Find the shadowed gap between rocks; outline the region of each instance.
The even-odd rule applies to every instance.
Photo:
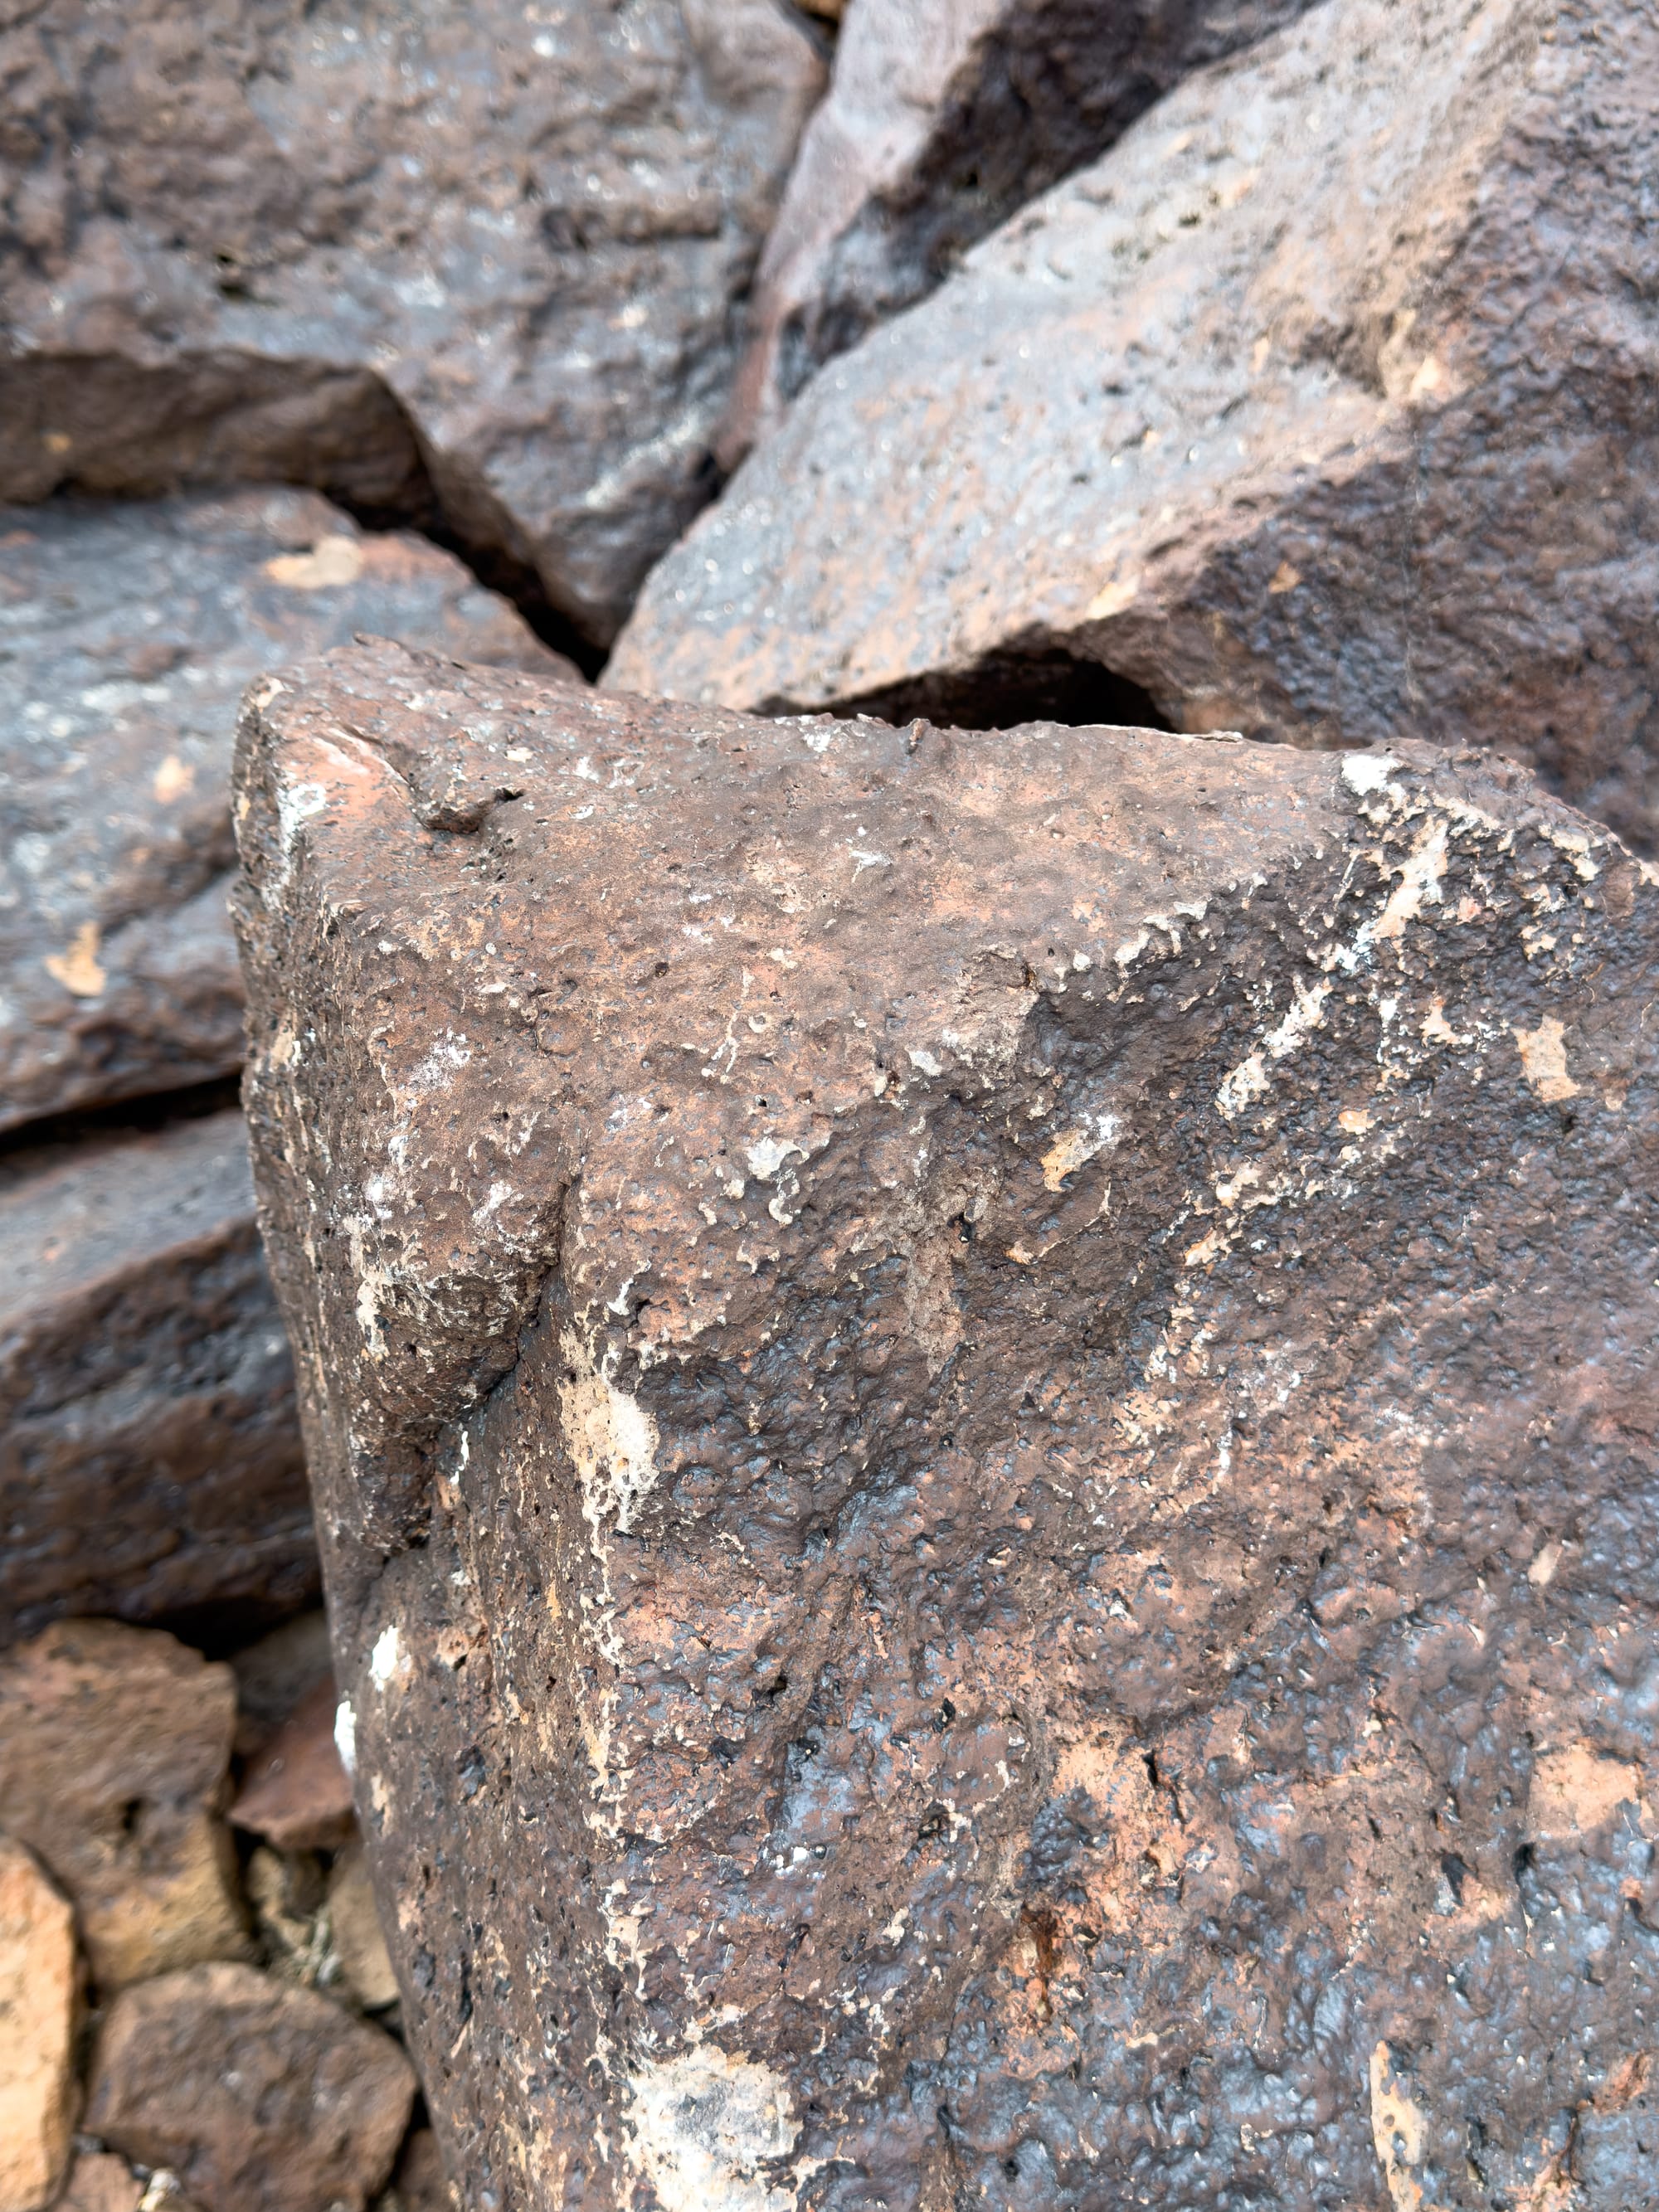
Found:
[[[933,672],[836,703],[832,711],[843,716],[864,714],[897,726],[920,717],[943,726],[980,730],[1006,730],[1038,720],[1072,726],[1111,725],[1171,732],[1175,728],[1142,685],[1108,667],[1058,647],[1030,653],[992,655],[971,671]],[[802,712],[798,702],[771,699],[760,711],[779,715]]]
[[[115,1100],[105,1104],[40,1117],[0,1133],[0,1189],[21,1178],[55,1153],[67,1154],[86,1142],[155,1134],[179,1123],[203,1119],[240,1105],[240,1074],[236,1073],[193,1085]]]

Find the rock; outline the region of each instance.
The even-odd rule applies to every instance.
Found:
[[[261,1752],[305,1699],[322,1684],[332,1685],[332,1665],[325,1613],[318,1608],[298,1615],[228,1658],[236,1680],[238,1711],[236,1751],[246,1759]]]
[[[380,2011],[398,2002],[399,1993],[376,1907],[369,1874],[360,1842],[354,1841],[337,1857],[329,1876],[327,1897],[333,1944],[341,1963],[345,1985],[356,2002],[368,2011]]]
[[[143,2185],[121,2158],[106,2152],[82,2152],[76,2155],[64,2191],[54,2212],[137,2212],[145,2192]]]
[[[215,1963],[172,1973],[123,1991],[111,2008],[98,2035],[87,2125],[135,2161],[169,2168],[204,2212],[321,2212],[336,2203],[359,2210],[386,2181],[407,2124],[415,2088],[412,2069],[393,2039],[313,1992],[281,1984],[245,1966]]]
[[[310,1851],[281,1853],[262,1844],[252,1850],[243,1871],[244,1893],[249,1903],[262,1960],[268,1972],[306,1988],[335,1985],[341,1973],[337,1954],[333,1948],[327,1912],[327,1873],[320,1856]]]
[[[428,2126],[413,2129],[398,2161],[390,2193],[396,2201],[387,2212],[456,2212],[457,2197],[446,2175],[434,2132]]]
[[[6,2212],[37,2212],[53,2200],[70,2154],[76,2100],[74,2055],[78,1980],[71,1911],[27,1850],[0,1834],[0,2207]]]
[[[258,1834],[282,1850],[335,1849],[348,1840],[354,1828],[351,1784],[336,1743],[337,1696],[331,1674],[308,1693],[252,1765],[230,1814],[235,1826]]]
[[[857,0],[838,39],[830,91],[809,125],[757,274],[754,340],[742,370],[723,446],[728,465],[776,421],[814,372],[878,324],[934,291],[964,252],[1036,195],[1103,152],[1135,118],[1190,71],[1258,40],[1300,13],[1310,0],[1136,0],[1103,10],[1095,0],[952,0],[924,7],[914,0]]]
[[[346,642],[361,630],[400,636],[468,659],[575,672],[541,645],[507,604],[479,587],[455,558],[411,534],[372,536],[313,493],[270,489],[138,505],[66,502],[36,510],[0,509],[0,959],[9,976],[0,1024],[0,1130],[62,1111],[213,1079],[240,1065],[242,1000],[223,902],[233,847],[227,786],[236,701],[251,678],[283,659]]]
[[[118,40],[93,0],[14,21],[0,45],[8,99],[0,258],[8,355],[0,372],[0,496],[37,501],[53,490],[145,495],[186,483],[282,479],[315,485],[360,511],[442,522],[480,553],[538,578],[552,604],[593,640],[613,635],[641,577],[705,498],[708,446],[726,397],[741,333],[738,309],[823,70],[808,33],[775,0],[636,0],[623,15],[599,2],[531,12],[515,0],[323,15],[234,0],[150,0],[122,15]]]
[[[1651,2044],[1659,1958],[1638,1916],[1659,1833],[1654,1031],[1659,888],[1612,837],[1480,752],[1343,755],[1043,725],[989,737],[872,722],[767,721],[452,669],[386,646],[343,650],[251,699],[238,751],[256,1179],[301,1381],[365,1838],[435,2125],[471,2199],[518,2212],[580,2203],[1062,2207],[1521,2203],[1553,2153],[1555,2128]]]
[[[1659,16],[1627,9],[1616,38],[1581,0],[1331,1],[1255,50],[1186,82],[1101,160],[978,247],[942,291],[834,364],[653,577],[606,673],[611,685],[754,708],[849,708],[1002,724],[1039,712],[1079,722],[1163,716],[1188,732],[1231,727],[1310,745],[1391,744],[1401,736],[1487,745],[1533,763],[1553,787],[1650,848],[1659,793],[1649,719],[1659,666],[1648,578],[1659,532],[1659,244],[1639,198],[1659,145],[1659,116],[1644,89],[1659,70]]]
[[[66,1613],[113,1613],[139,1620],[204,1616],[234,1602],[258,1620],[261,1608],[292,1609],[316,1588],[316,1553],[288,1350],[255,1228],[244,1122],[233,1109],[149,1135],[52,1147],[7,1162],[13,1173],[0,1188],[0,1249],[18,1256],[0,1293],[0,1643]]]
[[[229,1840],[219,1815],[234,1719],[233,1677],[166,1634],[106,1620],[60,1622],[0,1657],[0,1800],[10,1834],[34,1851],[71,1900],[94,1980],[105,1992],[172,1967],[238,1954],[246,1945],[231,1889]]]

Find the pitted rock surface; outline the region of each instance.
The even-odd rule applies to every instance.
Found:
[[[256,1181],[301,1381],[362,1818],[428,2099],[471,2206],[787,2207],[1534,2205],[1639,2200],[1659,1952],[1656,1872],[1655,1062],[1650,1027],[1659,891],[1614,838],[1478,753],[1328,754],[1051,724],[994,735],[814,719],[771,722],[455,668],[385,647],[341,651],[252,692],[238,746]]]
[[[830,92],[810,123],[757,275],[754,341],[742,371],[724,446],[735,455],[769,429],[816,369],[880,322],[935,290],[963,252],[1037,193],[1098,155],[1136,117],[1188,73],[1262,37],[1300,12],[1310,0],[1139,0],[1103,9],[1095,0],[859,0],[848,11],[837,44]]]
[[[586,0],[556,9],[518,0],[64,0],[11,11],[0,34],[0,497],[39,500],[55,489],[146,495],[191,483],[283,479],[315,485],[357,510],[420,521],[436,510],[466,544],[537,574],[554,604],[596,640],[613,635],[642,574],[703,501],[708,441],[726,400],[741,333],[737,312],[823,70],[808,33],[774,0]]]
[[[137,1620],[208,1615],[233,1603],[281,1614],[316,1589],[317,1559],[288,1346],[258,1240],[242,1115],[233,1109],[154,1134],[42,1147],[7,1160],[0,1198],[0,1644],[65,1614],[115,1613]]]
[[[1236,728],[1312,745],[1479,742],[1532,763],[1553,788],[1647,848],[1659,836],[1652,550],[1659,537],[1659,241],[1643,198],[1659,143],[1659,16],[1576,0],[1332,0],[1255,48],[1179,86],[1103,157],[975,249],[944,289],[830,367],[653,577],[606,673],[614,686],[766,711],[830,707],[1004,723],[1041,710],[1076,722],[1137,716],[1110,701],[1114,677],[1186,731]]]
[[[0,510],[0,963],[8,978],[0,1012],[0,1130],[62,1111],[205,1080],[233,1071],[241,1060],[241,991],[223,901],[234,851],[228,808],[229,756],[236,702],[252,677],[277,662],[372,630],[469,659],[569,673],[503,600],[480,587],[456,559],[409,533],[371,535],[313,493],[268,489],[133,505],[65,501],[33,510]]]

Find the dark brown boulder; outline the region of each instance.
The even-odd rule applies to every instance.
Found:
[[[1639,2069],[1658,1997],[1655,1717],[1658,1709],[1654,995],[1659,890],[1614,839],[1478,754],[1347,756],[1041,725],[1000,735],[741,717],[455,670],[383,647],[342,652],[252,694],[238,753],[257,1179],[305,1396],[360,1808],[429,2102],[470,2203],[535,2208],[1206,2205],[1480,2207],[1594,2154],[1613,2204],[1641,2187]]]
[[[358,509],[418,520],[438,510],[465,542],[534,576],[561,610],[596,640],[613,635],[646,568],[702,503],[708,442],[729,391],[743,295],[823,70],[808,34],[773,0],[640,0],[532,9],[512,0],[357,5],[331,14],[273,0],[141,0],[114,11],[92,0],[11,11],[0,34],[0,497],[39,500],[52,490],[149,495],[190,482],[275,479],[311,483]]]
[[[614,686],[760,709],[850,708],[1001,725],[1037,712],[1078,722],[1161,715],[1187,731],[1231,728],[1313,745],[1389,744],[1403,736],[1488,745],[1531,763],[1553,788],[1649,848],[1659,833],[1659,632],[1650,617],[1659,504],[1659,238],[1644,199],[1659,150],[1659,15],[1571,0],[1330,0],[1260,46],[1180,86],[1106,155],[978,247],[943,290],[832,365],[652,580],[606,676]]]
[[[406,636],[428,650],[574,675],[534,637],[507,603],[481,588],[455,558],[408,533],[372,535],[313,493],[268,489],[137,505],[68,502],[0,512],[0,1130],[64,1110],[205,1080],[235,1069],[241,1054],[241,993],[223,902],[234,851],[228,808],[229,756],[236,702],[252,677],[281,659],[345,642],[360,631]]]
[[[392,2038],[315,1993],[281,1984],[244,1966],[217,1963],[166,1975],[123,1992],[102,2021],[94,2053],[87,2128],[135,2160],[171,2171],[203,2212],[359,2212],[385,2184],[407,2124],[416,2086],[409,2062]]]
[[[1146,109],[1188,73],[1260,39],[1304,10],[1304,0],[859,0],[840,33],[829,93],[809,125],[757,274],[753,337],[722,442],[728,464],[771,428],[813,373],[872,327],[935,290],[965,251],[1034,196],[1098,155]]]
[[[290,1611],[315,1587],[316,1558],[289,1357],[256,1231],[243,1119],[231,1109],[152,1135],[67,1146],[10,1161],[0,1199],[0,1644],[64,1613],[113,1613],[137,1620],[198,1613],[237,1600],[253,1610]]]

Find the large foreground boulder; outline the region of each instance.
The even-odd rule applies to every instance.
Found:
[[[571,6],[342,0],[146,0],[113,10],[94,0],[9,11],[0,37],[0,497],[38,499],[54,489],[146,495],[187,483],[281,478],[315,485],[356,508],[420,520],[435,509],[472,546],[535,577],[563,613],[596,639],[613,633],[644,570],[694,513],[741,334],[736,311],[823,72],[811,39],[776,0],[578,0]]]
[[[1135,118],[1186,74],[1261,37],[1303,10],[1304,0],[853,0],[840,33],[830,91],[809,125],[757,275],[752,349],[745,360],[723,444],[730,458],[771,428],[815,370],[879,322],[933,291],[963,252],[1026,201],[1103,152]]]
[[[66,1613],[114,1613],[138,1620],[207,1615],[234,1601],[252,1614],[293,1610],[316,1587],[316,1554],[288,1348],[256,1232],[244,1122],[233,1109],[161,1133],[54,1147],[13,1159],[0,1195],[0,1644]]]
[[[756,708],[862,708],[1004,723],[1037,710],[1078,720],[1133,718],[1131,685],[1181,729],[1234,728],[1316,744],[1473,741],[1531,762],[1554,787],[1644,847],[1659,839],[1659,634],[1651,620],[1659,501],[1659,243],[1644,198],[1659,151],[1659,15],[1571,0],[1331,0],[1259,47],[1180,86],[1106,156],[978,248],[945,289],[830,367],[652,581],[607,675],[615,686]]]
[[[64,501],[34,510],[0,510],[0,1130],[67,1109],[199,1082],[234,1071],[241,1059],[241,990],[223,902],[234,850],[228,809],[229,756],[236,702],[252,676],[277,661],[345,642],[360,631],[410,638],[431,650],[574,675],[498,596],[480,588],[458,560],[410,533],[369,534],[313,493],[269,489],[132,505]]]
[[[426,2090],[468,2203],[479,2207],[1036,2207],[1556,2203],[1596,2160],[1607,2206],[1639,2201],[1659,1955],[1654,1726],[1659,1702],[1654,991],[1659,892],[1615,840],[1478,756],[1316,754],[1115,729],[1029,726],[1006,735],[742,717],[466,672],[383,647],[347,649],[252,692],[238,755],[257,1181],[302,1386],[361,1809]]]

